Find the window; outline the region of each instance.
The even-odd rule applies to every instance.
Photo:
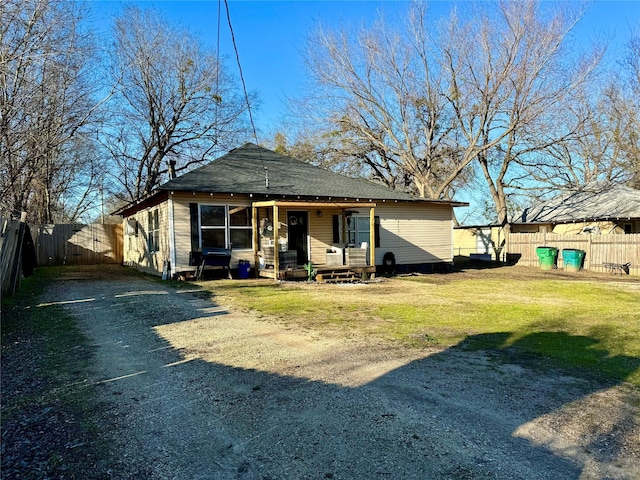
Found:
[[[236,249],[248,249],[252,248],[252,226],[251,213],[249,207],[237,206],[229,206],[229,234],[231,246]]]
[[[201,246],[204,248],[226,248],[226,210],[224,206],[220,206],[200,205]]]
[[[157,209],[156,210],[148,212],[148,249],[149,253],[154,253],[159,251],[159,213]]]
[[[135,219],[131,218],[128,218],[126,222],[126,233],[127,235],[131,235],[138,236],[138,223]]]
[[[352,216],[346,217],[347,225],[347,243],[360,247],[363,242],[370,243],[370,222],[368,216]],[[374,218],[374,227],[375,247],[380,247],[380,218],[376,215]]]
[[[252,229],[250,208],[242,206],[224,206],[200,205],[200,216],[201,248],[217,248],[252,249]]]

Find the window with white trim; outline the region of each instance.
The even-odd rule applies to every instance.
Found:
[[[200,239],[202,248],[227,248],[226,233],[226,206],[200,205],[200,229],[201,237]]]
[[[148,249],[149,253],[154,253],[159,251],[159,213],[158,209],[152,211],[148,211],[148,227],[147,231]]]
[[[240,206],[228,206],[229,224],[229,240],[234,249],[252,249],[252,217],[250,207]]]
[[[252,249],[252,219],[250,207],[242,206],[201,205],[200,206],[200,238],[201,248],[219,248]]]

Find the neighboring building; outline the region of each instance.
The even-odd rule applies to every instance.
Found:
[[[398,271],[431,271],[441,265],[451,266],[453,259],[453,208],[467,203],[421,199],[365,180],[346,177],[276,153],[252,144],[245,144],[208,164],[171,180],[154,190],[150,196],[117,212],[124,217],[124,263],[150,273],[161,274],[164,267],[171,274],[194,270],[202,253],[210,249],[231,249],[231,268],[244,259],[263,277],[282,278],[304,271],[304,264],[353,266],[366,273],[375,273],[375,267],[388,266],[392,261]]]
[[[468,257],[473,260],[491,261],[492,260],[504,260],[504,258],[496,259],[495,247],[503,246],[505,242],[504,229],[498,225],[462,225],[454,227],[454,250],[455,256],[464,257]],[[504,257],[506,252],[501,251],[501,257]]]
[[[606,185],[598,183],[592,183],[579,190],[565,193],[546,201],[524,210],[511,224],[511,233],[530,233],[545,232],[561,234],[579,234],[583,233],[602,234],[629,234],[640,233],[640,190],[618,185]]]

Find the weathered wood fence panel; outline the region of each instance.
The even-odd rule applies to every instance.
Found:
[[[10,295],[14,294],[18,287],[21,276],[21,259],[20,252],[23,238],[22,234],[24,230],[24,221],[0,218],[0,280],[1,286],[0,290],[2,294],[8,293]]]
[[[38,266],[119,264],[123,262],[123,244],[122,225],[102,224],[51,224],[35,226],[32,229],[38,262]]]
[[[563,269],[562,249],[576,249],[585,251],[584,269],[594,272],[607,272],[608,270],[604,265],[608,263],[623,264],[630,263],[630,275],[640,275],[640,234],[622,235],[564,235],[548,233],[512,233],[508,235],[507,247],[508,255],[518,257],[517,264],[527,266],[537,267],[540,263],[535,249],[540,246],[555,247],[559,249],[558,256],[558,267]]]

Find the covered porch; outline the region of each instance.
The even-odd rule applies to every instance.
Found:
[[[377,226],[375,214],[376,204],[371,202],[302,201],[278,200],[252,202],[254,261],[257,276],[276,279],[305,279],[314,274],[318,281],[347,281],[359,278],[375,276],[375,251]]]

